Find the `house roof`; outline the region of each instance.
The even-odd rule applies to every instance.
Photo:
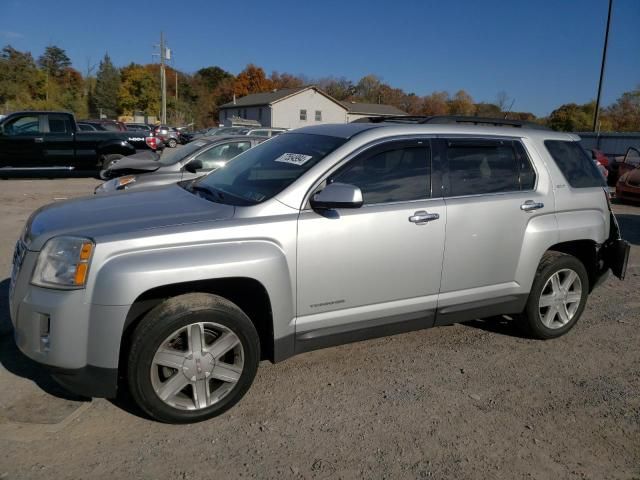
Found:
[[[282,89],[266,92],[247,95],[239,98],[234,102],[229,102],[220,106],[219,109],[237,108],[263,106],[268,106],[307,90],[313,89],[314,90],[339,106],[346,109],[345,105],[324,92],[317,87],[312,85],[312,86],[294,88]]]
[[[407,113],[394,106],[382,104],[359,103],[357,102],[342,101],[341,104],[343,104],[350,114],[377,115],[391,115],[395,116],[402,115],[407,115]]]

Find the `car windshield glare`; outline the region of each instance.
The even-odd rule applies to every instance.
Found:
[[[278,194],[327,155],[346,142],[344,138],[320,135],[296,133],[287,133],[279,136],[261,144],[241,154],[222,168],[217,169],[193,184],[198,190],[206,189],[216,193],[216,201],[239,206],[253,205],[264,201]]]
[[[185,145],[178,149],[164,149],[158,161],[164,165],[172,165],[184,159],[190,155],[203,147],[209,143],[202,141],[196,140]]]

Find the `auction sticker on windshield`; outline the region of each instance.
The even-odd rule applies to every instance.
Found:
[[[313,157],[309,155],[300,154],[292,153],[284,153],[273,161],[277,162],[293,164],[299,166],[303,165]]]

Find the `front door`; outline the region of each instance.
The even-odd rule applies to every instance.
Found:
[[[14,169],[29,169],[38,166],[41,161],[43,153],[43,130],[40,115],[34,114],[26,114],[9,119],[3,125],[3,130],[0,134],[0,167],[4,167]]]
[[[431,326],[436,306],[440,283],[446,216],[444,201],[431,195],[431,151],[429,139],[387,142],[361,153],[329,176],[326,182],[342,182],[360,187],[365,202],[361,208],[349,209],[344,208],[323,212],[306,209],[300,214],[298,229],[296,350],[301,351],[360,338]]]

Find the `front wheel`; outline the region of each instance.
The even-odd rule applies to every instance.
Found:
[[[172,138],[168,140],[167,145],[171,148],[175,148],[177,145],[177,141],[174,139]]]
[[[589,281],[587,272],[582,262],[575,257],[561,252],[549,251],[544,254],[537,271],[526,307],[519,320],[526,333],[535,338],[544,339],[556,338],[568,332],[577,322],[585,308],[589,289]]]
[[[221,414],[240,400],[248,390],[256,374],[260,355],[259,337],[251,320],[233,303],[216,295],[196,293],[183,295],[169,299],[150,311],[134,331],[128,362],[129,387],[133,397],[139,406],[154,419],[169,423],[192,423],[208,419]]]

